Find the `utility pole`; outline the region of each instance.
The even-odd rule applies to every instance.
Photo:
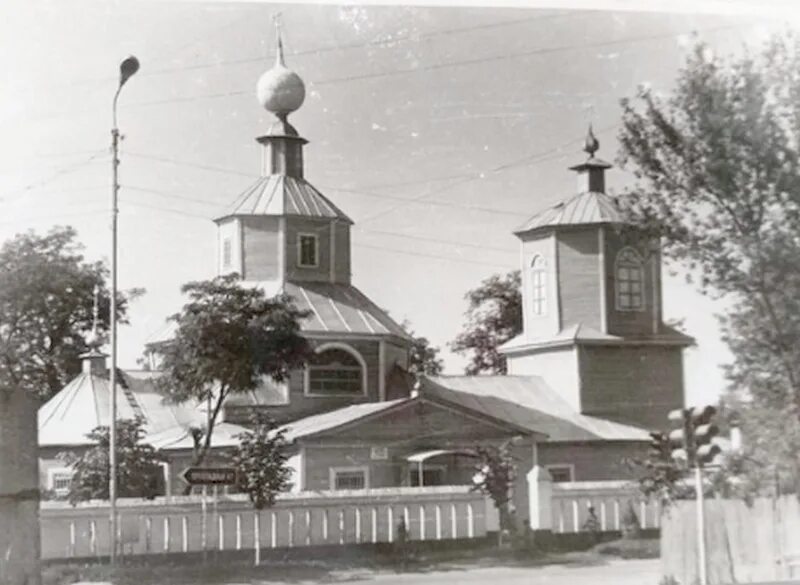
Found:
[[[109,377],[110,399],[109,465],[110,543],[110,558],[112,566],[116,565],[118,549],[118,528],[116,504],[117,494],[117,405],[117,271],[117,236],[118,200],[119,130],[117,124],[117,103],[122,86],[139,70],[139,61],[131,55],[121,63],[119,84],[113,99],[112,110],[113,127],[111,131],[112,137],[112,181],[111,220],[112,244],[110,268],[111,276],[110,309],[110,372]]]

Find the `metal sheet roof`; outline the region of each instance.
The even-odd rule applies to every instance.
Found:
[[[285,437],[289,442],[336,428],[367,416],[387,410],[412,399],[405,398],[390,401],[361,403],[315,415],[294,421],[281,427],[287,431]]]
[[[98,426],[106,426],[110,423],[111,397],[108,378],[96,375],[81,373],[38,410],[39,444],[43,446],[60,445],[85,445],[89,443],[86,435]],[[180,411],[185,408],[178,405],[165,404],[153,385],[153,374],[149,372],[121,372],[121,379],[117,387],[117,398],[118,418],[131,419],[140,416],[144,417],[147,434],[155,433],[180,424],[188,417]]]
[[[533,216],[514,232],[518,234],[545,227],[583,225],[607,223],[625,223],[625,218],[609,196],[603,193],[595,192],[583,192],[565,201],[559,203]]]
[[[524,333],[520,334],[503,344],[498,348],[501,353],[509,353],[522,349],[574,343],[595,344],[607,344],[611,345],[620,344],[655,343],[686,346],[694,344],[693,338],[668,325],[662,323],[659,332],[655,334],[648,334],[640,338],[635,336],[619,336],[606,333],[581,323],[566,326],[553,335],[545,336],[528,336]]]
[[[272,174],[259,179],[242,194],[235,205],[224,213],[222,217],[234,215],[290,215],[321,218],[339,219],[349,223],[353,223],[349,217],[314,187],[302,178],[276,174]]]
[[[302,323],[302,332],[337,333],[348,333],[374,335],[394,335],[404,339],[409,339],[408,333],[354,286],[346,284],[319,282],[287,282],[284,287],[284,292],[294,298],[299,309],[311,311],[311,315]]]
[[[600,440],[640,441],[649,440],[648,432],[640,428],[581,414],[575,411],[551,388],[539,376],[517,376],[500,375],[496,376],[442,376],[423,379],[421,394],[440,398],[538,432],[547,433],[549,442],[587,441]]]

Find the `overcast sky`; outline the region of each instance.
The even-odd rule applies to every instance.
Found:
[[[74,225],[90,259],[109,258],[110,108],[120,60],[133,53],[143,68],[124,89],[119,108],[122,145],[120,224],[120,287],[148,289],[131,308],[131,324],[120,331],[120,365],[133,368],[145,342],[181,304],[180,284],[214,276],[215,218],[259,173],[259,148],[254,140],[271,122],[255,99],[255,80],[272,63],[274,47],[273,14],[281,12],[288,65],[305,79],[308,99],[290,121],[310,143],[306,148],[306,178],[353,218],[353,282],[399,321],[408,318],[416,331],[442,348],[449,373],[461,373],[465,360],[446,349],[463,325],[464,293],[489,275],[518,268],[519,252],[511,231],[533,213],[574,194],[575,178],[566,168],[584,158],[579,148],[590,119],[601,142],[600,157],[614,160],[620,119],[619,101],[644,83],[668,94],[695,32],[720,53],[736,53],[788,25],[782,16],[575,10],[554,8],[336,6],[302,4],[5,0],[0,28],[0,211],[0,241],[28,228],[42,232],[57,224]],[[665,318],[680,320],[699,345],[686,353],[688,402],[714,399],[724,384],[718,366],[727,359],[713,316],[722,306],[697,294],[680,273],[665,278]],[[630,176],[615,168],[607,179],[611,191],[622,191]]]

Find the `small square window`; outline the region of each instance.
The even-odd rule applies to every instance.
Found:
[[[317,267],[319,262],[318,255],[318,239],[316,235],[310,234],[298,234],[298,265],[302,267]]]
[[[547,469],[550,474],[551,478],[554,483],[573,482],[573,465],[553,465],[551,466],[547,466]]]

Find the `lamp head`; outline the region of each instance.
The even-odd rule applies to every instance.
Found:
[[[120,81],[119,86],[122,87],[139,69],[140,64],[137,58],[133,56],[130,56],[123,61],[120,65]]]

